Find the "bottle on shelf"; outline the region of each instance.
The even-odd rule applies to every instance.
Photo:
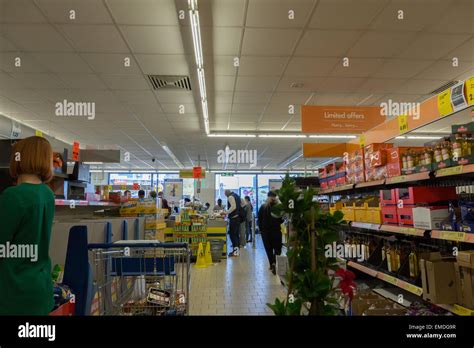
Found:
[[[443,161],[448,160],[451,158],[451,143],[447,141],[444,141],[442,145],[441,150],[442,159]]]
[[[440,162],[442,161],[441,148],[441,144],[439,143],[435,146],[434,151],[434,158],[435,162]]]
[[[410,277],[413,279],[417,279],[419,274],[418,258],[417,255],[416,250],[413,246],[408,257],[409,259],[409,269]]]
[[[384,242],[382,247],[381,250],[381,254],[382,260],[383,262],[386,258],[387,254],[387,246],[385,242]]]
[[[461,135],[462,134],[456,133],[455,138],[452,144],[452,150],[453,160],[457,161],[457,159],[462,157],[465,150],[467,144],[463,139]]]
[[[386,248],[386,252],[387,268],[389,272],[392,272],[392,261],[393,259],[392,254],[392,250],[390,244],[391,243],[388,243]]]

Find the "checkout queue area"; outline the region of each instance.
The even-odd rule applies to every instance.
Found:
[[[374,343],[473,344],[474,313],[474,0],[0,0],[0,348],[14,344],[46,342],[63,343],[104,343],[181,342],[186,344],[239,342],[271,343],[328,342],[343,344]]]

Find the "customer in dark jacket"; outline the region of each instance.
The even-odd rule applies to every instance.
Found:
[[[283,222],[282,218],[277,218],[271,215],[271,211],[273,207],[277,202],[277,196],[274,192],[270,191],[267,196],[267,202],[261,206],[258,212],[258,224],[267,256],[270,264],[270,269],[274,275],[276,272],[276,255],[281,255],[282,245],[282,235],[280,226]]]

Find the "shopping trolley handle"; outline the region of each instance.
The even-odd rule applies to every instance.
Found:
[[[88,249],[103,249],[120,248],[124,247],[135,248],[158,248],[156,247],[168,249],[175,248],[183,248],[188,249],[188,243],[171,243],[151,242],[135,243],[131,242],[129,243],[123,242],[125,243],[94,243],[88,244]]]

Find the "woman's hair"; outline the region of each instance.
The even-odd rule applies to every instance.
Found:
[[[33,174],[38,176],[44,184],[48,182],[52,179],[53,174],[52,170],[53,166],[53,152],[49,141],[42,137],[36,136],[32,136],[19,141],[13,145],[10,162],[10,174],[13,178],[17,178],[23,174]]]

